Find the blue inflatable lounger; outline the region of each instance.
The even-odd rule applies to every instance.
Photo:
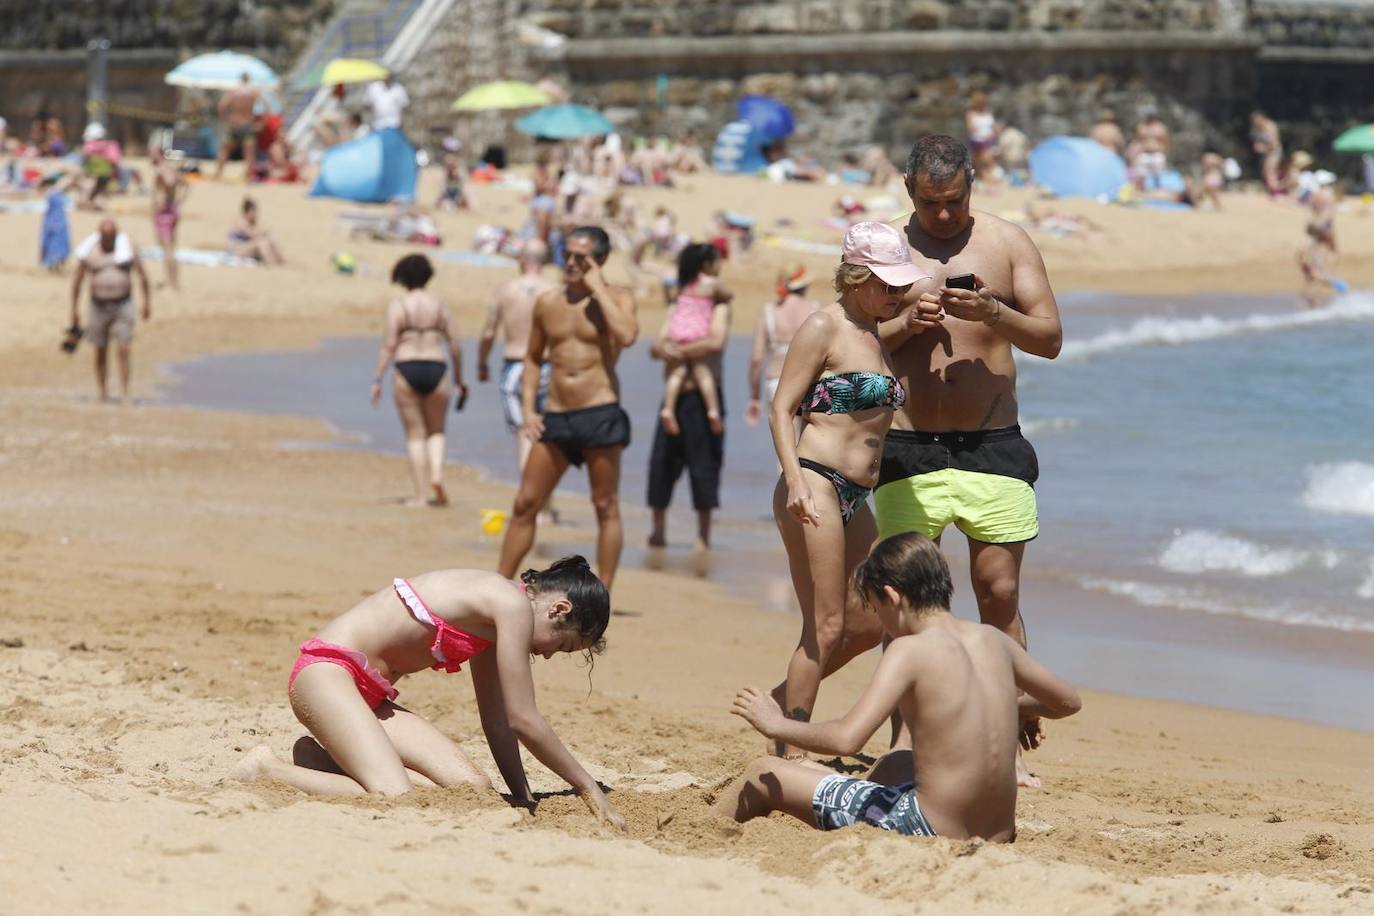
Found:
[[[385,203],[396,200],[414,200],[418,169],[415,149],[399,129],[384,129],[338,145],[325,151],[316,182],[309,196],[325,196],[366,203]]]

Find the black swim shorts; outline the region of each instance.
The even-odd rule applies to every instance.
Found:
[[[572,465],[581,466],[584,462],[584,449],[627,447],[631,439],[631,426],[629,416],[617,402],[593,407],[563,412],[547,412],[543,415],[544,429],[541,441],[558,446]]]

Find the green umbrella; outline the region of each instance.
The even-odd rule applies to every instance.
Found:
[[[1333,142],[1333,149],[1340,152],[1355,153],[1374,153],[1374,124],[1367,124],[1348,129]]]

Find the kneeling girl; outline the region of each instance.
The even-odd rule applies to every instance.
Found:
[[[529,656],[570,652],[599,653],[609,618],[609,593],[581,556],[564,558],[543,571],[527,570],[517,583],[485,570],[455,569],[426,573],[409,580],[400,578],[324,626],[316,637],[304,643],[288,683],[288,696],[296,716],[313,737],[300,739],[293,750],[294,765],[279,761],[265,745],[253,750],[236,770],[239,779],[274,779],[317,795],[402,794],[415,785],[493,785],[460,748],[428,721],[396,704],[395,679],[430,667],[453,673],[469,662],[481,724],[497,766],[516,804],[533,802],[518,746],[522,742],[541,763],[570,783],[597,817],[623,829],[624,823],[597,784],[564,745],[537,710]]]

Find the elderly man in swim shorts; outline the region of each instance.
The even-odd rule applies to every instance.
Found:
[[[608,284],[601,270],[612,249],[608,234],[597,226],[578,226],[567,234],[563,284],[538,296],[534,306],[524,364],[521,403],[526,432],[532,443],[501,550],[498,571],[512,578],[534,541],[538,513],[570,465],[587,465],[589,487],[598,525],[597,572],[608,588],[612,585],[623,545],[623,529],[619,509],[619,485],[622,454],[631,439],[630,419],[619,403],[619,383],[615,368],[621,353],[635,342],[638,332],[636,306],[630,290]],[[550,368],[548,395],[542,411],[537,404],[542,360],[546,359]]]
[[[146,272],[129,237],[119,231],[114,220],[106,219],[100,223],[99,230],[82,241],[74,252],[77,263],[71,294],[70,325],[75,328],[79,323],[78,308],[83,282],[90,275],[90,302],[85,338],[95,347],[95,370],[100,401],[108,402],[108,348],[111,338],[115,341],[119,368],[122,400],[128,402],[131,370],[131,350],[135,321],[131,274],[138,273],[142,297],[142,318],[146,321],[151,318],[150,286]]]
[[[909,156],[905,181],[915,211],[905,229],[915,264],[935,279],[902,314],[882,325],[882,334],[908,395],[886,438],[874,502],[881,538],[916,530],[937,542],[948,525],[953,524],[967,537],[972,585],[982,622],[994,625],[1025,646],[1026,639],[1018,601],[1024,546],[1040,532],[1034,487],[1039,471],[1035,450],[1019,431],[1014,348],[1051,360],[1059,354],[1063,333],[1057,305],[1041,256],[1027,234],[1013,223],[970,207],[973,168],[964,144],[948,136],[932,135],[918,140]]]

